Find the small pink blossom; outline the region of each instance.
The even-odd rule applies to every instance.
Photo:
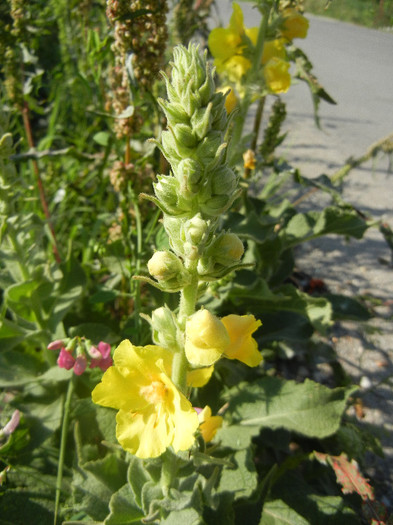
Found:
[[[56,341],[52,341],[47,347],[48,350],[59,350],[64,347],[64,342],[61,340],[54,340]]]
[[[68,370],[72,369],[75,363],[75,359],[69,351],[68,351],[63,347],[60,352],[57,361],[57,363],[60,368],[64,368]]]
[[[86,368],[87,364],[87,360],[85,356],[83,355],[81,355],[76,358],[73,368],[75,374],[79,376],[80,375],[82,375]]]
[[[97,358],[91,360],[90,368],[100,367],[102,371],[106,371],[111,365],[112,367],[113,361],[111,355],[110,356],[111,350],[111,346],[107,343],[101,341],[96,347],[91,347],[98,351],[101,357]]]

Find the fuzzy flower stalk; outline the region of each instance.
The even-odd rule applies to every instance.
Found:
[[[175,312],[164,306],[153,311],[151,317],[143,316],[151,323],[154,346],[136,347],[129,341],[123,341],[113,354],[114,365],[108,369],[92,394],[94,403],[118,409],[116,437],[124,449],[131,453],[144,458],[160,456],[170,445],[176,451],[192,448],[198,433],[207,441],[212,441],[221,420],[219,416],[212,416],[209,408],[204,408],[203,417],[199,417],[188,399],[190,389],[204,386],[213,374],[215,364],[220,358],[236,359],[250,366],[257,366],[262,359],[253,335],[261,323],[252,315],[229,315],[219,318],[203,307],[197,307],[199,284],[217,280],[243,266],[241,260],[244,250],[241,240],[232,232],[219,229],[219,219],[231,206],[240,193],[238,177],[228,164],[224,139],[228,126],[228,119],[225,107],[226,94],[216,92],[213,70],[195,45],[175,47],[171,78],[165,76],[168,99],[158,101],[166,116],[168,125],[157,144],[171,166],[170,175],[158,175],[153,187],[155,195],[142,195],[157,205],[163,213],[163,224],[169,239],[170,249],[156,251],[146,265],[150,276],[136,276],[165,292],[180,293],[180,308]]]

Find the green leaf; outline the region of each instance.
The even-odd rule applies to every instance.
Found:
[[[93,136],[93,140],[98,144],[102,146],[107,146],[109,141],[110,135],[108,132],[100,131],[102,132],[98,132]]]
[[[177,511],[172,511],[165,520],[160,520],[161,525],[201,525],[205,523],[196,510],[191,508],[184,509]]]
[[[305,519],[282,501],[283,500],[274,500],[274,501],[265,503],[263,509],[262,516],[259,525],[310,525],[309,521]]]
[[[131,523],[138,523],[142,524],[142,518],[144,518],[144,514],[135,502],[133,494],[129,485],[126,484],[113,494],[109,503],[110,513],[108,517],[104,520],[105,525],[127,525]]]
[[[142,507],[142,491],[144,484],[152,480],[152,479],[149,473],[146,469],[143,460],[131,455],[130,459],[127,477],[130,488],[133,494],[133,498],[138,506]]]
[[[248,385],[244,383],[227,391],[224,397],[230,402],[226,414],[232,418],[232,424],[219,429],[217,437],[223,445],[237,449],[247,447],[251,437],[258,435],[261,428],[281,428],[301,434],[311,438],[324,438],[333,434],[338,430],[348,397],[355,391],[357,387],[330,389],[322,385],[306,379],[304,383],[299,384],[294,381],[287,381],[272,377],[265,377],[257,383]]]
[[[248,448],[234,453],[230,461],[234,463],[234,468],[225,467],[222,471],[218,488],[218,492],[229,492],[233,494],[235,499],[250,497],[257,487],[257,475],[250,448]]]
[[[285,228],[283,228],[280,235],[285,239],[288,246],[294,246],[299,243],[325,235],[330,234],[339,234],[354,237],[358,239],[362,238],[369,225],[355,210],[350,207],[344,207],[332,206],[325,208],[322,212],[313,211],[306,213],[298,213],[291,218]]]
[[[0,353],[0,388],[19,387],[35,381],[37,380],[37,376],[45,371],[45,365],[37,358],[29,354],[13,350]]]

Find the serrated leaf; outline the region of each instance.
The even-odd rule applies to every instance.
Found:
[[[314,455],[320,462],[327,463],[332,467],[336,475],[337,481],[342,487],[342,491],[344,494],[357,493],[364,501],[368,500],[374,500],[374,495],[372,487],[368,483],[366,479],[361,474],[355,460],[349,460],[345,453],[338,456],[334,456],[327,454],[316,452],[314,452]]]
[[[357,387],[330,389],[320,384],[306,379],[304,383],[299,384],[294,381],[287,381],[272,377],[265,377],[256,384],[242,384],[233,388],[226,392],[225,398],[230,403],[226,413],[232,420],[232,424],[223,426],[217,433],[217,438],[223,445],[233,448],[243,448],[251,437],[257,435],[261,428],[283,428],[313,438],[324,438],[333,434],[338,430],[348,397],[355,391]]]

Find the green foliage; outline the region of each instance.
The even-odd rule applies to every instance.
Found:
[[[228,525],[242,523],[269,525],[316,523],[360,523],[361,510],[351,497],[341,492],[327,463],[347,456],[346,472],[368,452],[382,454],[374,434],[348,418],[346,410],[355,389],[341,373],[331,377],[331,388],[308,379],[298,382],[297,364],[309,367],[322,360],[341,371],[327,338],[335,321],[368,321],[373,314],[361,299],[305,289],[295,279],[297,246],[323,236],[335,234],[358,240],[378,221],[368,220],[341,197],[339,184],[323,175],[310,181],[274,154],[285,137],[280,131],[286,115],[284,102],[277,96],[262,145],[242,133],[248,107],[245,103],[227,119],[223,94],[215,94],[214,74],[196,49],[176,48],[181,65],[170,81],[168,74],[147,88],[135,77],[134,56],[128,52],[123,77],[113,77],[119,33],[107,22],[104,2],[6,0],[0,7],[1,100],[0,129],[0,490],[1,524],[93,523],[111,525],[141,523]],[[166,253],[175,252],[180,266],[200,256],[198,303],[221,317],[231,313],[255,315],[264,324],[255,337],[266,361],[251,370],[232,360],[220,360],[207,387],[187,392],[195,407],[208,405],[223,415],[223,423],[212,443],[205,443],[199,433],[191,450],[176,453],[170,448],[159,458],[143,460],[126,453],[117,443],[115,411],[92,404],[91,392],[103,376],[101,368],[88,366],[81,376],[56,365],[59,354],[47,346],[59,340],[76,357],[80,353],[93,365],[100,341],[115,345],[127,337],[136,345],[158,343],[181,347],[176,317],[179,303],[172,292],[185,287],[176,273],[176,288],[146,286],[147,263],[155,250]],[[174,22],[179,40],[199,31],[206,38],[210,2],[204,2],[197,14],[189,9],[189,2],[177,2]],[[295,76],[308,83],[317,116],[319,100],[335,103],[314,76],[305,53],[288,44],[287,58],[295,64]],[[332,200],[322,211],[309,200],[308,212],[299,210],[296,195],[320,190]],[[255,152],[256,168],[243,177],[242,153],[250,147]],[[146,32],[145,17],[155,12],[141,7],[128,16]],[[117,113],[112,101],[126,94],[127,107]],[[155,135],[172,166],[172,173],[155,143],[145,141]],[[20,414],[19,424],[11,431],[6,427],[16,409]],[[255,76],[249,89],[259,97],[262,92]],[[260,10],[276,8],[277,2],[258,2]],[[170,126],[165,132],[159,105],[164,109]],[[151,193],[153,187],[157,196],[141,202],[137,195]],[[230,251],[244,243],[243,260]],[[126,136],[117,133],[121,124],[132,126]],[[277,14],[269,31],[275,32],[282,20]],[[156,312],[165,304],[165,315],[159,325]],[[152,201],[164,211],[164,227]],[[287,377],[282,362],[296,370]],[[153,322],[153,335],[143,319]],[[190,69],[188,84],[180,81]],[[166,87],[171,102],[163,101]],[[389,241],[387,225],[380,226]],[[145,282],[132,280],[141,273]],[[165,13],[165,1],[156,3]]]

